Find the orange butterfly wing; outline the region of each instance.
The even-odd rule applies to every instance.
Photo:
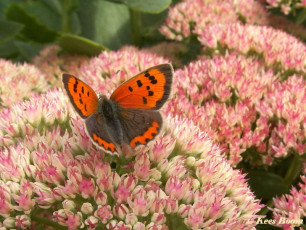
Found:
[[[64,73],[62,79],[65,88],[67,92],[71,102],[75,109],[82,118],[85,118],[97,111],[98,103],[98,98],[94,90],[85,83],[72,75]]]
[[[150,109],[160,109],[169,97],[170,94],[173,75],[173,68],[171,64],[162,64],[150,68],[146,70],[120,85],[113,93],[110,98],[117,103],[120,107],[125,108]]]

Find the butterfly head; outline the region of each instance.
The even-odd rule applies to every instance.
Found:
[[[107,119],[111,119],[115,117],[116,115],[117,108],[113,101],[112,101],[105,96],[104,95],[99,97],[98,106],[98,111],[97,109],[98,114],[102,115]]]

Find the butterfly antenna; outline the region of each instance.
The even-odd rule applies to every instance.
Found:
[[[117,76],[115,75],[119,74],[120,70],[118,70],[116,71],[114,76]]]

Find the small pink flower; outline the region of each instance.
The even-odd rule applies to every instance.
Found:
[[[136,177],[130,174],[129,174],[121,177],[121,181],[116,190],[114,195],[115,199],[116,197],[117,203],[127,202],[128,198],[135,186],[137,182],[138,181]]]
[[[169,197],[166,199],[165,200],[165,211],[167,214],[176,213],[178,210],[178,201]]]
[[[115,216],[119,217],[121,219],[125,219],[126,215],[130,212],[129,208],[125,205],[123,204],[119,204],[117,203],[113,208],[113,212]]]
[[[176,143],[175,139],[168,134],[169,135],[164,136],[160,135],[156,140],[149,152],[150,160],[157,163],[166,158],[169,156],[174,148]]]
[[[146,192],[143,188],[139,186],[140,187],[136,187],[132,194],[133,195],[128,198],[128,203],[132,210],[132,211],[135,215],[146,216],[149,214],[149,210],[153,202],[153,198],[155,197],[151,197],[151,193],[150,192]]]
[[[12,211],[12,207],[11,202],[10,193],[9,189],[2,186],[0,188],[0,215],[4,217],[8,217],[11,211]]]
[[[82,197],[86,198],[85,199],[89,197],[90,196],[94,196],[96,192],[96,189],[94,184],[94,180],[89,178],[87,180],[84,176],[81,181],[79,183],[79,189],[81,193]]]
[[[126,216],[125,221],[126,223],[135,227],[135,223],[136,224],[138,220],[136,215],[133,213],[128,213]]]
[[[99,205],[105,205],[107,202],[107,194],[104,192],[100,192],[96,194],[95,199],[96,203]]]
[[[137,222],[133,227],[133,229],[138,230],[145,230],[146,228],[144,224],[140,222]]]
[[[175,176],[170,176],[170,177],[167,182],[165,188],[166,193],[170,196],[169,197],[179,200],[181,200],[191,189],[191,181],[187,179],[181,179]]]
[[[16,215],[15,221],[16,219],[15,226],[20,228],[23,229],[28,229],[30,227],[31,223],[30,218],[28,216],[24,215],[18,215],[17,217]]]
[[[151,173],[150,166],[151,164],[148,155],[144,153],[143,153],[136,156],[136,161],[134,165],[135,172],[135,176],[137,176],[139,180],[147,181],[149,178]]]
[[[83,203],[81,207],[82,214],[83,213],[87,215],[91,214],[93,211],[93,205],[91,203],[87,202],[88,203]]]
[[[151,220],[153,222],[157,225],[165,224],[166,220],[165,214],[163,213],[153,213]]]
[[[17,210],[20,209],[18,210],[28,211],[35,205],[35,201],[30,198],[32,197],[28,195],[24,195],[22,194],[18,196],[15,195],[14,198],[17,203],[18,203],[18,207],[16,208]]]
[[[85,224],[88,228],[89,229],[95,229],[97,225],[99,220],[95,217],[93,216],[91,216],[87,218],[84,223],[85,223]]]
[[[111,212],[111,207],[108,205],[103,206],[99,205],[97,210],[96,210],[94,215],[98,218],[100,219],[103,224],[106,224],[108,220],[110,220],[113,216]]]
[[[37,203],[40,207],[44,207],[47,208],[51,206],[55,201],[54,197],[50,188],[43,184],[39,182],[35,182],[34,185],[33,191],[37,194],[37,198],[36,196],[35,199]]]
[[[79,229],[80,225],[81,227],[82,221],[82,217],[80,213],[76,214],[69,215],[67,216],[67,220],[65,221],[64,222],[65,225],[69,227],[67,228],[70,230],[76,229]]]

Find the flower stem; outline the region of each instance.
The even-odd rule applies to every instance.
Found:
[[[269,210],[270,212],[269,208],[272,207],[273,201],[272,197],[266,204],[266,207],[265,207],[258,212],[257,215],[266,215]]]
[[[284,181],[285,184],[288,188],[288,190],[290,186],[296,178],[300,173],[301,169],[300,159],[299,155],[295,154],[289,168],[285,176]],[[258,211],[258,215],[264,215],[269,211],[269,207],[272,208],[273,204],[273,199],[271,198],[267,203],[265,208],[263,208],[259,213]]]
[[[290,166],[285,176],[284,180],[285,184],[289,187],[297,177],[300,174],[302,166],[301,166],[300,162],[300,158],[298,154],[294,154],[294,156]]]
[[[36,222],[43,225],[44,226],[50,226],[55,228],[56,229],[62,229],[64,230],[69,229],[67,227],[60,225],[57,223],[48,219],[39,217],[35,215],[33,215],[31,216],[31,220],[32,220]]]

